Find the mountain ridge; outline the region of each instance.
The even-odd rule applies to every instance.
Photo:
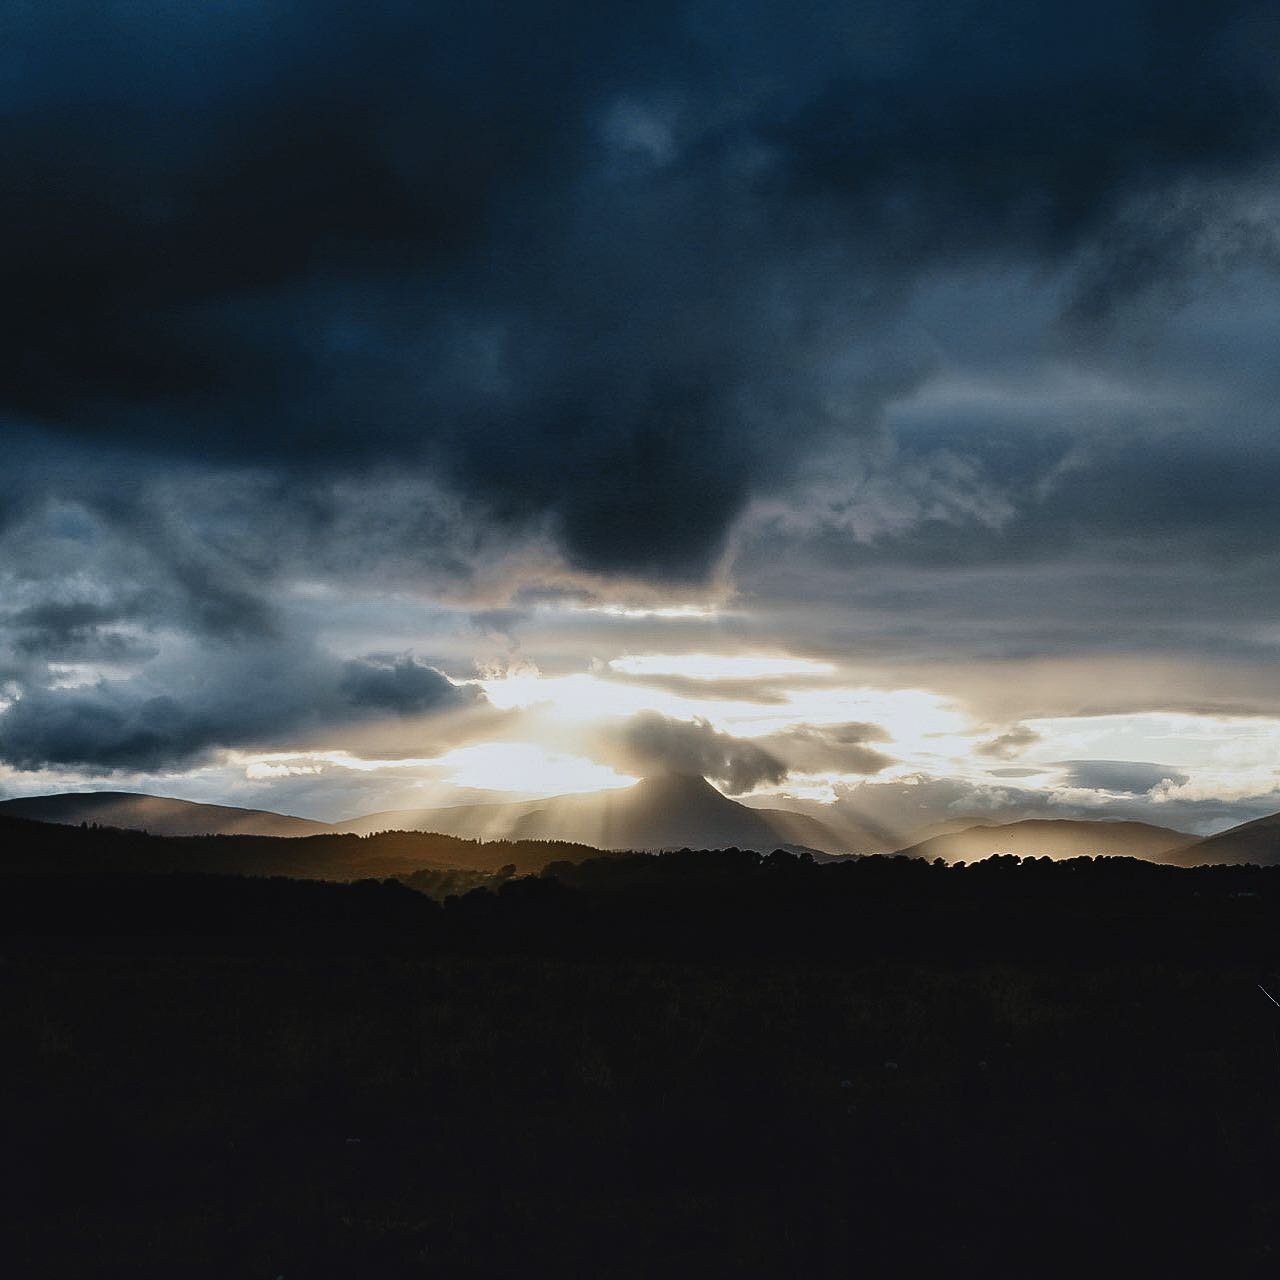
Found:
[[[210,834],[278,836],[295,838],[333,832],[332,824],[264,810],[203,803],[139,792],[97,791],[56,793],[44,796],[22,797],[0,801],[0,814],[60,825],[92,824],[144,831],[160,836],[198,836]]]
[[[1198,842],[1195,835],[1147,823],[1121,819],[1026,819],[1009,823],[976,825],[934,836],[896,851],[901,856],[971,862],[996,854],[1007,853],[1025,857],[1131,856],[1150,861],[1167,861],[1174,852]]]
[[[785,810],[757,809],[727,797],[700,776],[671,773],[650,776],[627,788],[554,796],[532,801],[384,811],[335,825],[337,830],[360,834],[389,829],[435,830],[468,838],[567,839],[605,849],[724,848],[733,846],[767,853],[778,847],[803,848],[834,856],[848,852],[847,844],[834,831],[815,818]]]
[[[1180,851],[1174,859],[1177,865],[1236,865],[1253,864],[1264,866],[1280,864],[1280,813],[1274,813],[1236,825],[1223,831],[1199,839]]]
[[[0,801],[0,813],[63,825],[93,824],[139,830],[155,835],[184,836],[223,834],[299,837],[324,834],[366,834],[395,830],[430,832],[466,839],[564,841],[589,845],[602,850],[737,847],[766,853],[780,847],[838,856],[849,851],[846,842],[818,819],[791,811],[751,808],[722,794],[702,777],[665,773],[643,779],[630,787],[609,791],[574,793],[535,800],[382,811],[331,824],[259,810],[212,805],[132,792],[76,792]]]

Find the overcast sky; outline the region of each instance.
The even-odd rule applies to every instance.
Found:
[[[983,3],[409,3],[404,0],[45,0],[5,6],[0,53],[0,434],[0,795],[110,786],[336,818],[387,807],[609,787],[666,767],[706,774],[730,795],[791,797],[904,829],[957,814],[1126,816],[1204,831],[1280,809],[1280,291],[1280,17],[1274,3],[987,0]]]

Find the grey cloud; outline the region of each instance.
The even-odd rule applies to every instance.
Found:
[[[596,751],[619,768],[640,774],[662,772],[706,776],[736,795],[768,783],[777,784],[785,778],[788,767],[773,754],[752,741],[721,732],[704,719],[675,720],[653,712],[642,712],[625,721],[597,732]]]
[[[1175,767],[1145,762],[1110,760],[1074,760],[1061,763],[1067,785],[1094,790],[1143,795],[1164,782],[1180,785],[1190,781],[1190,775]]]
[[[799,725],[766,736],[759,740],[762,746],[785,761],[790,771],[814,773],[874,774],[894,763],[894,758],[866,744],[887,741],[889,735],[879,726],[858,721],[835,725]]]
[[[0,177],[9,214],[0,251],[10,305],[1,321],[0,677],[24,691],[0,726],[13,759],[196,759],[208,743],[285,738],[380,710],[407,719],[449,692],[414,665],[343,669],[318,649],[349,595],[368,595],[370,632],[398,600],[450,599],[548,670],[580,669],[597,636],[695,637],[832,658],[844,679],[939,690],[995,723],[1061,710],[1280,710],[1274,622],[1280,598],[1274,218],[1269,194],[1280,134],[1268,9],[1245,3],[864,4],[474,4],[466,8],[327,0],[215,6],[51,0],[13,13]],[[737,592],[742,616],[720,623],[545,623],[537,604],[615,598],[640,580],[658,590]],[[55,690],[51,661],[134,667],[130,680]],[[802,739],[765,755],[876,764],[871,746]],[[777,703],[786,689],[765,683],[696,685],[670,677],[668,691]],[[275,723],[240,698],[235,663]],[[344,651],[396,649],[411,640],[377,636]]]
[[[403,471],[444,480],[510,531],[547,527],[579,568],[691,582],[714,566],[730,525],[756,493],[776,491],[830,437],[873,433],[885,405],[920,383],[922,354],[910,340],[878,345],[928,275],[996,259],[1082,274],[1064,309],[1098,315],[1193,264],[1217,264],[1198,247],[1238,221],[1231,193],[1275,158],[1276,92],[1250,5],[1194,3],[1158,15],[1147,3],[960,6],[804,6],[663,4],[609,9],[573,2],[448,10],[330,0],[179,13],[161,0],[124,7],[63,1],[27,8],[7,33],[25,74],[9,88],[20,126],[7,135],[4,174],[17,193],[3,254],[12,307],[5,376],[8,409],[75,440],[108,441],[177,466],[212,460],[294,479],[360,472],[394,457]],[[214,602],[208,625],[240,625],[243,602]]]
[[[735,678],[700,678],[667,673],[629,673],[602,664],[593,672],[597,677],[615,682],[659,690],[690,699],[745,702],[761,705],[780,705],[786,703],[788,696],[787,689],[803,684],[803,680],[788,681],[785,689],[779,681]]]
[[[456,685],[438,670],[409,654],[376,654],[347,661],[344,665],[340,685],[342,695],[354,706],[406,715],[414,715],[469,705],[484,696],[477,689]]]
[[[406,656],[390,662],[378,655],[344,664],[299,638],[285,644],[278,638],[267,644],[234,643],[200,653],[174,652],[144,666],[133,676],[66,688],[28,683],[0,717],[0,761],[22,770],[69,765],[96,772],[153,771],[199,763],[221,747],[281,747],[311,740],[326,746],[343,746],[376,716],[433,715],[485,705],[482,694],[458,687],[437,671]],[[415,737],[415,754],[430,754],[430,738]]]
[[[21,609],[0,622],[0,631],[11,630],[13,651],[25,657],[60,662],[108,664],[114,666],[135,665],[155,657],[160,650],[143,636],[119,629],[136,615],[137,609],[82,600],[44,602]]]
[[[1002,759],[1011,759],[1017,757],[1024,748],[1032,745],[1041,740],[1041,734],[1025,725],[1017,725],[974,748],[977,754]]]

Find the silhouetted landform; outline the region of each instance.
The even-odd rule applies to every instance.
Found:
[[[1034,819],[996,825],[979,825],[935,835],[898,851],[904,856],[951,862],[980,860],[1000,853],[1024,857],[1048,857],[1058,859],[1080,857],[1131,857],[1162,862],[1175,862],[1177,853],[1197,841],[1193,835],[1141,822],[1104,820],[1100,821]],[[1183,865],[1198,865],[1202,858]]]
[[[423,870],[465,871],[492,874],[509,867],[524,874],[540,871],[548,862],[601,857],[601,851],[567,842],[502,841],[480,842],[425,832],[386,832],[365,837],[337,834],[289,838],[227,835],[184,837],[164,837],[113,828],[71,827],[0,816],[0,873],[86,872],[187,873],[348,881],[363,879],[407,878]]]
[[[71,828],[7,819],[1,824],[4,928],[19,935],[250,936],[271,944],[302,935],[320,947],[366,944],[435,952],[525,952],[543,955],[619,954],[708,957],[749,954],[953,956],[1050,955],[1073,949],[1090,962],[1107,955],[1161,954],[1170,945],[1213,956],[1261,959],[1273,945],[1272,926],[1280,923],[1280,868],[1227,867],[1178,868],[1130,858],[1024,859],[1002,855],[966,866],[897,856],[817,861],[810,856],[737,850],[602,854],[581,846],[527,843],[478,843],[419,833],[281,840],[249,837],[164,838],[107,829]]]
[[[1178,865],[1187,866],[1223,864],[1228,865],[1254,864],[1270,866],[1280,864],[1280,814],[1273,814],[1237,826],[1202,839],[1173,852],[1166,860]]]
[[[969,814],[939,820],[908,831],[905,836],[884,846],[883,852],[913,846],[934,838],[977,827],[1000,825],[988,816]]]
[[[377,813],[339,825],[340,830],[364,833],[392,828],[430,830],[476,839],[567,840],[607,850],[738,847],[767,853],[778,847],[805,848],[828,854],[850,853],[849,845],[827,825],[810,816],[785,810],[752,808],[726,797],[701,777],[670,774],[646,778],[628,788],[562,796],[528,802],[474,805]]]
[[[9,1275],[213,1279],[231,1276],[379,1277],[556,1275],[638,1280],[654,1275],[843,1280],[850,1275],[1079,1276],[1105,1257],[1107,1274],[1267,1277],[1275,1270],[1276,1012],[1256,984],[1276,986],[1280,868],[1173,868],[1135,859],[993,859],[963,867],[896,856],[837,860],[733,850],[601,856],[548,863],[538,875],[425,868],[413,874],[440,902],[395,880],[336,881],[84,870],[108,865],[201,863],[219,849],[398,848],[401,837],[170,839],[12,820],[0,827],[0,1008],[8,1190],[0,1205],[0,1252]],[[431,849],[502,849],[410,834]]]
[[[159,836],[197,836],[210,834],[300,837],[321,834],[331,830],[330,824],[265,811],[199,803],[145,794],[118,792],[85,792],[21,798],[0,801],[0,815],[68,825],[91,824],[142,831]]]
[[[885,853],[918,838],[915,827],[907,833],[840,806],[826,804],[785,795],[746,796],[741,803],[752,809],[806,817],[819,822],[833,835],[840,852],[847,854]],[[964,825],[974,825],[978,818]]]
[[[556,841],[586,844],[601,850],[697,847],[741,847],[765,853],[780,846],[838,855],[852,851],[849,843],[819,820],[785,810],[752,809],[723,795],[702,778],[664,774],[620,790],[568,795],[527,802],[482,804],[380,812],[333,825],[259,811],[200,804],[170,798],[109,792],[73,793],[0,802],[0,813],[50,822],[123,827],[165,836],[194,836],[210,834],[302,837],[322,834],[368,834],[396,830],[432,832],[473,840]]]

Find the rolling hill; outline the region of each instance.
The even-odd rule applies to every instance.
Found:
[[[1083,856],[1128,856],[1153,861],[1175,861],[1173,854],[1195,843],[1196,837],[1179,831],[1140,822],[1104,820],[1030,819],[1006,824],[970,827],[964,830],[937,835],[898,851],[902,855],[933,860],[973,862],[995,854],[1013,854],[1025,857],[1047,856],[1056,859]]]
[[[415,873],[434,870],[466,870],[491,874],[512,866],[518,874],[535,874],[552,862],[576,862],[601,856],[600,850],[567,842],[525,841],[478,842],[434,833],[397,831],[362,837],[350,834],[328,834],[286,838],[239,834],[159,837],[129,829],[103,827],[87,829],[0,814],[0,873],[21,875],[77,873],[184,873],[342,881],[395,878],[411,880]]]
[[[330,824],[271,812],[200,803],[139,793],[101,792],[65,793],[0,801],[0,815],[56,824],[78,826],[82,823],[142,831],[159,836],[244,835],[298,837],[322,834],[332,831]]]
[[[1250,864],[1269,866],[1280,864],[1280,812],[1253,820],[1196,841],[1176,851],[1166,860],[1183,866],[1224,864],[1233,865]]]
[[[119,792],[72,793],[0,801],[0,815],[71,826],[85,824],[136,830],[162,836],[231,835],[301,837],[323,835],[363,835],[388,831],[433,832],[469,840],[564,841],[602,849],[721,848],[734,846],[766,853],[778,847],[810,849],[823,854],[843,854],[850,848],[841,836],[815,817],[787,810],[755,809],[728,798],[700,777],[662,774],[621,790],[567,795],[525,802],[481,804],[380,812],[333,825],[264,811],[194,803],[171,798]]]

